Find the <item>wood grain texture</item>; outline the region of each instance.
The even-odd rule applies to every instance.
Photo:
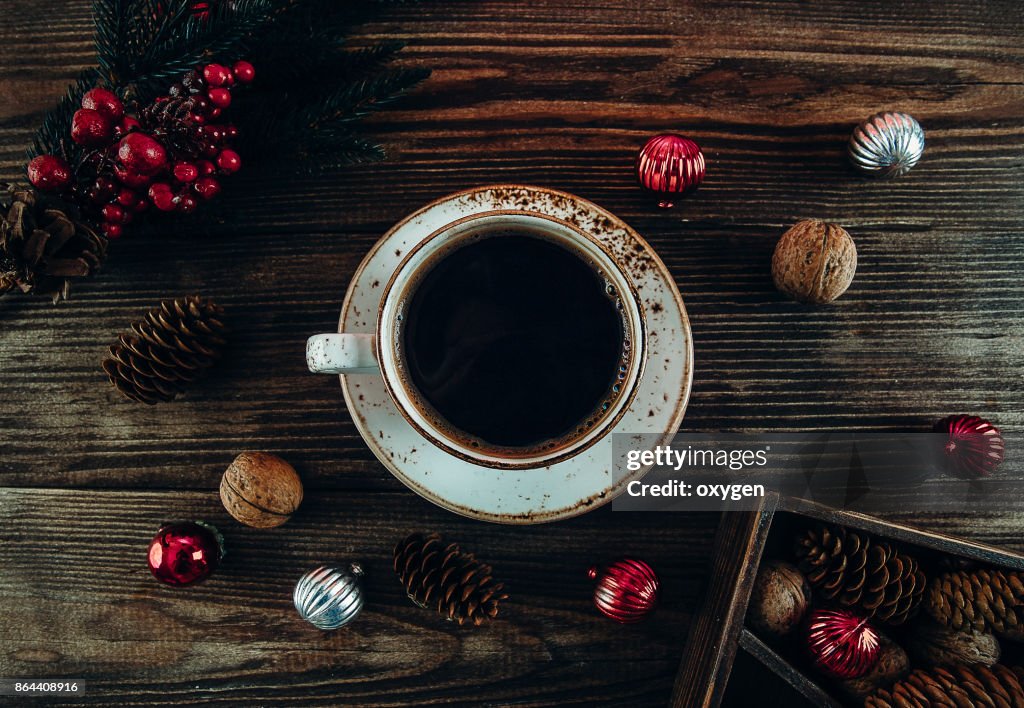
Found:
[[[618,527],[610,509],[547,527],[508,528],[459,519],[406,492],[324,492],[309,498],[287,525],[270,531],[244,527],[230,520],[213,491],[70,490],[0,489],[0,624],[4,629],[0,676],[51,675],[88,679],[91,699],[101,705],[151,705],[203,699],[214,704],[367,705],[502,702],[587,704],[597,697],[618,703],[664,702],[683,649],[681,640],[703,582],[717,518],[716,514],[677,515],[670,520],[636,514],[627,528]],[[512,593],[495,622],[481,629],[461,628],[411,604],[391,569],[391,547],[410,531],[438,528],[492,565]],[[145,550],[157,524],[177,518],[206,518],[224,532],[229,555],[213,578],[195,588],[171,589],[154,582],[145,566]],[[357,560],[364,566],[367,603],[363,616],[345,630],[325,634],[300,620],[291,603],[291,589],[304,571],[318,563]],[[624,628],[601,617],[590,603],[589,563],[610,561],[622,553],[645,557],[658,571],[663,586],[658,621]],[[579,691],[582,675],[590,687]]]
[[[676,277],[690,313],[696,352],[694,389],[684,426],[689,430],[917,430],[952,412],[979,412],[1011,431],[1024,432],[1024,10],[1015,0],[933,2],[568,0],[467,1],[396,6],[361,31],[357,41],[396,36],[409,42],[403,62],[436,69],[428,84],[368,126],[389,148],[391,161],[313,180],[242,171],[212,222],[190,234],[175,226],[117,243],[103,272],[57,309],[44,301],[10,300],[0,304],[0,518],[0,637],[16,636],[15,651],[0,646],[0,672],[78,669],[106,691],[103,703],[143,704],[191,697],[193,685],[221,704],[374,702],[661,704],[668,699],[690,610],[684,590],[666,620],[627,634],[586,614],[586,587],[550,579],[573,563],[637,543],[671,581],[696,582],[707,570],[713,521],[602,512],[542,529],[491,528],[430,509],[385,472],[358,438],[333,378],[307,375],[302,357],[305,336],[333,328],[348,279],[378,236],[406,213],[445,193],[489,182],[537,183],[577,193],[621,215],[651,241]],[[463,534],[511,565],[528,599],[493,634],[463,635],[431,625],[398,597],[387,576],[373,579],[368,623],[349,634],[309,640],[287,612],[290,581],[307,564],[359,551],[381,562],[391,535],[420,523]],[[302,473],[312,514],[265,536],[241,530],[235,559],[211,584],[182,600],[142,578],[140,544],[168,515],[218,516],[215,489],[229,460],[246,448],[280,453]],[[98,368],[106,347],[128,323],[162,298],[201,291],[226,305],[236,332],[228,362],[203,386],[173,405],[148,408],[121,401]],[[88,1],[7,0],[0,30],[0,178],[16,178],[39,116],[93,56]],[[844,224],[857,242],[860,264],[853,286],[834,307],[811,308],[786,302],[772,288],[768,264],[776,237],[803,216]],[[893,182],[862,181],[845,163],[844,143],[855,122],[882,108],[915,114],[928,133],[925,158],[909,176]],[[632,183],[632,155],[647,135],[664,130],[684,131],[703,145],[709,164],[706,184],[674,212],[658,212]],[[900,515],[908,523],[1021,550],[1021,515],[1005,512],[983,515]],[[93,548],[88,533],[66,538],[78,519],[114,540]],[[732,686],[726,704],[747,705],[741,686]],[[1024,473],[1014,457],[1006,472]]]

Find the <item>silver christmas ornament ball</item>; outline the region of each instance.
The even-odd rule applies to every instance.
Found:
[[[905,174],[916,165],[923,153],[925,142],[924,132],[919,123],[910,115],[897,112],[881,112],[870,117],[854,129],[849,142],[849,156],[854,167],[867,176],[895,177]]]
[[[334,630],[351,622],[360,612],[364,603],[363,593],[360,578],[364,572],[358,564],[352,563],[347,570],[332,566],[321,566],[311,570],[302,576],[296,585],[293,596],[294,604],[301,617],[322,630]]]

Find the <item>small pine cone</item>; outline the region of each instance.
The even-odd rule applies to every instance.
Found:
[[[189,384],[200,378],[219,359],[226,340],[226,327],[222,319],[223,309],[208,299],[195,295],[184,298],[165,301],[131,326],[132,331],[122,334],[110,348],[110,356],[101,363],[112,384],[128,398],[148,404],[172,400]]]
[[[928,614],[941,623],[958,630],[971,629],[981,632],[990,631],[1019,636],[1024,629],[1024,574],[1016,571],[986,570],[960,571],[946,573],[934,579],[929,586],[925,606]]]
[[[843,606],[855,608],[879,620],[894,625],[902,624],[917,611],[925,590],[926,580],[915,559],[896,550],[891,544],[881,541],[873,541],[869,536],[840,527],[822,525],[807,531],[797,539],[796,553],[799,563],[809,582],[826,599],[835,600]]]
[[[503,592],[504,584],[493,580],[491,567],[478,561],[472,553],[464,553],[456,543],[446,544],[439,534],[426,535],[414,533],[397,544],[394,550],[394,568],[409,597],[420,607],[435,610],[447,619],[461,625],[467,622],[479,625],[497,616],[500,602],[508,598],[508,594]]]
[[[75,210],[30,189],[3,184],[0,188],[0,295],[12,290],[49,295],[55,303],[67,297],[73,280],[88,277],[98,270],[106,254],[107,240],[77,219]]]
[[[936,706],[955,706],[959,708],[986,707],[997,706],[1001,708],[1024,708],[1024,694],[1019,677],[1019,669],[1011,669],[998,664],[989,667],[974,665],[959,665],[949,668],[919,669],[912,672],[907,678],[897,682],[890,689],[881,689],[865,701],[864,708],[930,708]]]

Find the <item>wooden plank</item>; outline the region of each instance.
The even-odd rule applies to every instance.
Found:
[[[739,637],[739,646],[784,680],[813,705],[822,708],[841,708],[841,704],[814,682],[750,631],[744,628]]]
[[[460,519],[406,493],[316,493],[308,495],[298,513],[282,528],[266,531],[242,527],[227,517],[214,492],[0,489],[0,633],[0,677],[84,677],[91,688],[85,702],[108,706],[207,700],[215,704],[317,705],[469,702],[526,704],[620,702],[663,704],[671,689],[671,677],[706,568],[718,514],[620,515],[606,509],[575,520],[533,528],[507,528]],[[437,529],[492,564],[513,595],[494,624],[478,630],[454,626],[411,604],[390,568],[391,547],[409,531]],[[222,567],[206,584],[175,590],[159,585],[145,569],[145,548],[156,527],[167,519],[200,517],[209,520],[225,534],[228,554]],[[366,570],[364,615],[346,629],[323,634],[300,620],[290,602],[294,582],[311,565],[359,559]],[[600,616],[592,604],[588,564],[610,561],[624,553],[647,559],[660,575],[664,600],[652,620],[624,628]]]
[[[877,536],[920,546],[944,554],[958,556],[986,564],[1024,571],[1024,553],[1016,552],[950,536],[936,531],[902,523],[895,519],[879,517],[832,508],[804,500],[782,497],[778,509],[833,524],[866,531]]]
[[[715,539],[709,585],[699,611],[691,626],[683,659],[676,677],[671,702],[673,708],[702,707],[713,708],[720,704],[726,689],[749,597],[778,499],[776,495],[767,495],[753,512],[723,512]]]

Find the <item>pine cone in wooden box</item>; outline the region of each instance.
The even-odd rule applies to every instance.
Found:
[[[820,525],[807,531],[797,538],[796,553],[800,566],[810,584],[826,599],[833,600],[844,606],[856,608],[879,620],[895,625],[901,624],[916,612],[925,592],[926,579],[916,560],[897,550],[888,542],[875,540],[863,533],[836,526]]]
[[[110,348],[110,356],[101,363],[112,384],[128,398],[148,404],[171,400],[190,384],[200,378],[220,357],[226,342],[226,329],[222,308],[210,300],[197,295],[163,302],[147,314],[144,319],[132,324],[131,331],[123,334]]]
[[[979,632],[992,631],[1012,639],[1024,639],[1024,573],[1013,571],[991,570],[949,572],[933,579],[928,589],[926,611],[937,621],[954,629],[972,629]]]
[[[497,616],[500,602],[509,597],[504,591],[504,584],[493,580],[491,567],[477,560],[472,553],[464,553],[456,543],[446,543],[438,533],[428,535],[414,533],[399,542],[394,549],[394,569],[411,600],[421,607],[435,610],[444,617],[461,625],[467,622],[479,625]]]
[[[77,219],[75,210],[64,206],[59,202],[26,188],[3,184],[0,188],[0,295],[14,289],[24,292],[50,295],[55,303],[67,297],[73,280],[90,276],[99,268],[106,255],[107,240]]]
[[[997,706],[1001,708],[1024,708],[1024,690],[1015,671],[997,663],[993,667],[960,665],[949,668],[919,669],[912,672],[907,678],[897,682],[889,689],[881,689],[864,702],[865,708],[931,708],[937,706],[954,706],[958,708],[989,707]]]

